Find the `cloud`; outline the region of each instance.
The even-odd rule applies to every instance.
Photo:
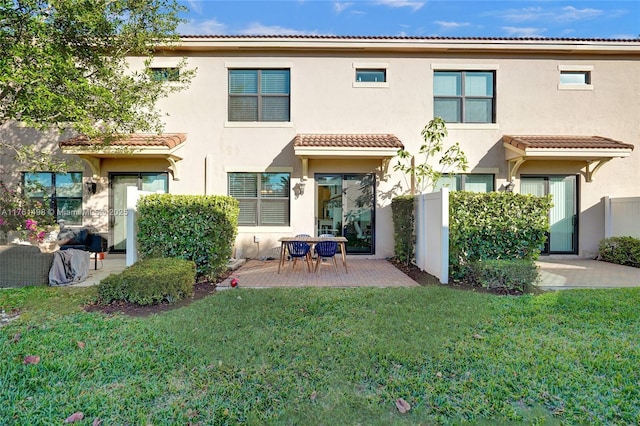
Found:
[[[566,22],[582,20],[591,19],[602,15],[604,11],[590,8],[581,9],[577,9],[571,6],[566,6],[561,9],[562,13],[558,14],[555,19],[561,22]]]
[[[470,23],[466,22],[441,21],[434,21],[433,23],[440,26],[442,30],[443,29],[455,29],[463,27],[467,27],[471,25]]]
[[[350,2],[335,2],[334,5],[334,11],[338,14],[342,13],[342,12],[354,4]]]
[[[502,30],[506,32],[508,37],[543,37],[542,33],[543,33],[547,30],[546,28],[524,27],[512,27],[509,26],[505,27],[501,27]]]
[[[187,0],[186,2],[188,5],[189,10],[198,14],[202,14],[202,6],[200,1],[194,0]]]
[[[239,31],[238,30],[238,34],[245,35],[321,35],[316,31],[299,30],[277,26],[269,26],[261,24],[256,22],[257,23],[252,23],[247,27]]]
[[[485,16],[494,16],[502,19],[508,22],[515,23],[540,21],[571,22],[582,20],[586,20],[595,18],[604,14],[604,10],[590,8],[578,9],[572,6],[566,6],[562,8],[551,10],[540,7],[531,7],[516,9],[508,9],[500,11],[493,11],[482,14]],[[614,11],[614,14],[618,14],[620,11]]]
[[[189,20],[188,22],[180,24],[177,29],[178,33],[182,35],[221,35],[226,33],[226,24],[220,23],[214,19],[213,19],[199,21],[195,20]]]
[[[399,8],[404,7],[408,7],[416,11],[423,7],[425,3],[424,1],[395,0],[377,0],[375,4],[383,5],[391,7]]]

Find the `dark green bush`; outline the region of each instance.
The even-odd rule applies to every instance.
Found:
[[[599,247],[599,255],[601,260],[613,263],[640,268],[640,239],[627,236],[625,237],[612,237],[601,240]]]
[[[414,196],[407,195],[405,196],[398,196],[393,199],[391,204],[394,229],[394,249],[395,257],[402,262],[407,263],[413,260],[415,251],[415,237],[414,224],[415,220],[414,213]]]
[[[535,284],[538,278],[538,270],[533,260],[528,259],[506,260],[498,259],[496,260],[484,260],[471,262],[469,266],[469,273],[467,277],[471,283],[489,289],[498,289],[505,290],[509,292],[513,291],[526,292]]]
[[[178,258],[148,258],[137,262],[120,273],[111,275],[101,281],[98,287],[98,298],[103,303],[110,303],[114,301],[124,301],[141,305],[156,304],[165,300],[171,303],[186,297],[193,295],[193,287],[195,280],[195,264],[191,261]]]
[[[237,232],[237,223],[239,212],[239,203],[235,198],[217,195],[207,196],[176,195],[170,194],[154,194],[142,197],[138,203],[138,247],[142,257],[178,257],[195,262],[198,276],[213,279],[225,270],[230,257]]]
[[[552,205],[550,197],[542,197],[504,192],[476,193],[461,191],[451,191],[450,196],[450,211],[449,226],[450,276],[454,279],[462,279],[467,275],[470,264],[477,261],[495,259],[519,259],[536,260],[544,244],[549,226],[548,213]]]

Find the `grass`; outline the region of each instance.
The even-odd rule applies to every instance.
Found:
[[[640,289],[562,291],[532,296],[504,297],[434,286],[414,288],[360,289],[238,289],[219,293],[182,308],[143,319],[83,312],[80,304],[93,297],[95,289],[39,288],[0,291],[0,306],[8,312],[17,308],[22,315],[0,330],[0,424],[59,424],[76,410],[85,413],[84,425],[101,418],[104,424],[381,424],[638,424],[640,420]],[[394,403],[402,397],[412,408],[402,415]],[[22,364],[26,355],[40,355],[40,364]]]

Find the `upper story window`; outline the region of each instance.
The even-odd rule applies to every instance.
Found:
[[[495,71],[458,71],[449,70],[445,71],[434,71],[434,116],[439,116],[449,123],[495,123]]]
[[[179,81],[179,68],[175,67],[154,67],[148,69],[151,74],[151,78],[155,81]]]
[[[561,71],[560,76],[560,84],[568,85],[572,84],[577,85],[591,85],[591,73],[588,71]]]
[[[55,173],[49,172],[23,172],[23,185],[25,196],[30,199],[40,201],[44,207],[53,212],[56,221],[63,220],[69,225],[78,225],[82,224],[82,197],[83,193],[82,172]]]
[[[451,174],[453,175],[442,176],[437,182],[434,189],[438,190],[443,187],[447,187],[453,191],[489,192],[494,191],[494,174]]]
[[[386,69],[356,69],[356,82],[379,82],[381,83],[386,82]]]
[[[240,210],[238,225],[245,226],[288,226],[290,222],[289,218],[290,204],[290,173],[263,173],[235,172],[228,174],[228,181],[229,195],[239,200]]]
[[[589,65],[576,65],[573,64],[569,65],[558,65],[559,76],[558,89],[561,90],[580,90],[585,91],[593,90],[592,79],[593,66]]]
[[[229,121],[260,122],[258,121],[285,122],[290,121],[290,69],[229,69],[229,94],[228,117]]]

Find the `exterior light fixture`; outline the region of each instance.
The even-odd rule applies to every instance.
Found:
[[[96,193],[97,186],[95,182],[91,181],[88,181],[84,184],[86,185],[86,190],[88,194],[92,195]]]

